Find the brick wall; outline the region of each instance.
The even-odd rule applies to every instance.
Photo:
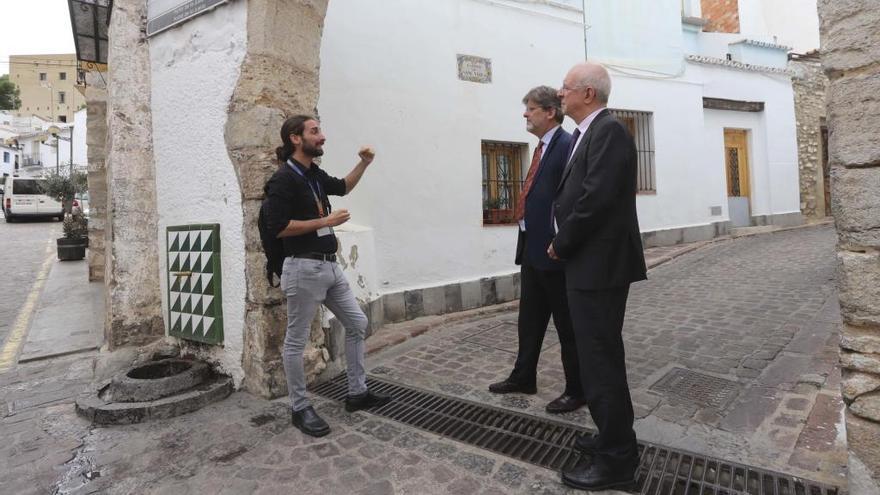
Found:
[[[702,17],[708,21],[703,30],[707,32],[740,33],[740,26],[738,6],[738,0],[701,0]]]

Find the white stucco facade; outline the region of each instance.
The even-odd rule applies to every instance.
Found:
[[[378,288],[385,293],[452,283],[517,271],[513,263],[516,227],[482,226],[480,144],[483,139],[528,144],[530,153],[537,139],[525,131],[520,100],[525,91],[539,84],[558,86],[570,65],[584,58],[583,13],[574,8],[518,1],[452,0],[414,7],[410,2],[391,0],[378,5],[371,1],[329,4],[322,47],[321,92],[318,108],[327,140],[323,165],[331,174],[344,175],[354,163],[358,145],[373,144],[378,157],[355,192],[337,203],[352,210],[353,222],[374,228]],[[787,76],[686,63],[686,54],[703,51],[723,61],[743,35],[693,35],[700,38],[688,48],[682,33],[681,1],[588,2],[587,53],[610,68],[614,86],[609,107],[652,113],[657,192],[638,196],[640,222],[643,232],[704,226],[728,220],[723,144],[704,150],[703,133],[725,122],[704,117],[703,97],[765,102],[765,109],[751,131],[763,151],[754,150],[755,179],[763,186],[755,189],[753,216],[798,212],[796,152],[793,98]],[[492,83],[482,84],[458,80],[455,64],[457,53],[492,59]],[[785,51],[754,45],[743,45],[751,63],[785,64]],[[567,118],[563,126],[572,131],[573,123]],[[711,213],[721,205],[721,215]]]
[[[168,327],[166,251],[166,227],[174,225],[219,223],[221,240],[222,305],[224,327],[224,347],[202,356],[216,363],[221,371],[230,374],[239,385],[244,375],[241,366],[246,288],[245,281],[241,195],[237,177],[227,151],[224,135],[228,107],[246,49],[246,0],[235,0],[188,22],[150,38],[153,140],[156,169],[159,256],[162,289],[163,315]]]

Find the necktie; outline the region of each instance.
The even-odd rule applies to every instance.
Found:
[[[572,139],[568,149],[567,158],[567,162],[570,161],[573,152],[576,144],[581,133],[579,128],[576,128],[572,135]]]
[[[515,216],[517,221],[522,220],[524,216],[524,211],[525,201],[534,181],[538,168],[539,168],[542,155],[543,143],[539,142],[535,149],[530,167],[528,171],[525,183],[516,206]]]

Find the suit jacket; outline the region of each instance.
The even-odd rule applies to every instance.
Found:
[[[518,236],[515,261],[518,265],[524,263],[542,270],[563,270],[564,263],[548,258],[547,251],[554,234],[552,222],[553,202],[566,162],[566,156],[571,140],[571,135],[560,126],[551,139],[541,159],[540,166],[526,200],[524,216],[527,231],[518,230]]]
[[[552,242],[556,253],[564,262],[568,289],[597,290],[626,286],[647,277],[636,208],[637,172],[637,156],[634,142],[625,127],[606,110],[598,114],[589,127],[567,165],[558,188],[554,208],[559,230]]]

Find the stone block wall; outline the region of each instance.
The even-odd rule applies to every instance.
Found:
[[[268,288],[264,268],[265,261],[257,228],[257,217],[263,197],[263,186],[277,166],[273,149],[280,144],[279,130],[285,118],[298,114],[315,114],[319,89],[320,46],[328,0],[248,0],[247,53],[230,105],[225,134],[228,153],[236,170],[242,195],[243,222],[245,233],[247,291],[243,361],[245,375],[244,386],[253,392],[266,397],[282,396],[287,390],[280,353],[286,325],[284,301]],[[307,375],[311,377],[323,370],[329,357],[320,320],[316,320],[304,357]]]
[[[840,344],[841,365],[843,369],[842,393],[846,404],[846,426],[849,455],[849,493],[880,493],[880,151],[876,137],[880,132],[880,32],[880,12],[876,0],[819,0],[823,68],[829,77],[828,98],[829,153],[832,170],[832,209],[838,233],[838,273],[841,309],[844,321]]]
[[[146,3],[142,0],[115,0],[109,28],[110,41],[108,50],[106,176],[107,194],[105,232],[105,263],[106,305],[105,340],[111,349],[127,345],[142,345],[162,337],[165,332],[161,309],[158,256],[155,168],[152,147],[152,124],[150,106],[150,59],[145,35]]]
[[[89,221],[88,232],[89,238],[88,261],[90,281],[103,281],[105,265],[105,227],[107,215],[106,148],[107,138],[107,103],[106,74],[93,71],[86,74],[86,89],[85,94],[87,109],[87,146],[89,201]]]
[[[702,29],[706,32],[740,33],[740,25],[738,0],[701,0],[701,10],[702,16],[707,22]]]
[[[822,140],[822,126],[826,119],[826,95],[828,80],[817,57],[790,61],[789,68],[794,74],[792,81],[795,95],[795,103],[800,181],[801,213],[808,218],[824,218],[826,208],[824,191],[825,183],[822,162],[823,145]]]

